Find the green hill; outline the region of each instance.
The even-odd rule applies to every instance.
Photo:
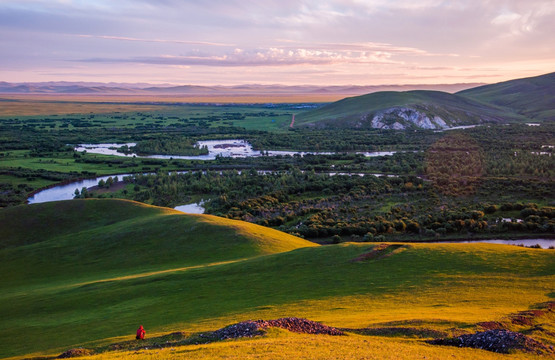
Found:
[[[20,206],[0,210],[0,282],[4,285],[16,285],[24,281],[27,286],[34,284],[41,285],[46,278],[49,282],[66,279],[68,273],[75,282],[103,277],[124,276],[140,273],[226,261],[230,261],[290,250],[315,244],[281,232],[249,223],[234,221],[208,215],[192,215],[166,208],[156,207],[125,200],[91,200],[82,201],[75,200]],[[9,269],[19,269],[15,273]]]
[[[549,74],[533,77],[513,80],[495,84],[482,86],[458,92],[457,95],[490,103],[498,106],[502,106],[508,108],[517,113],[533,119],[542,120],[555,120],[555,72]]]
[[[1,248],[0,254],[0,336],[3,340],[0,356],[56,354],[75,346],[96,346],[130,339],[138,324],[144,324],[148,337],[175,331],[207,331],[247,319],[268,319],[291,316],[304,317],[339,327],[362,328],[383,324],[441,329],[455,328],[470,329],[479,321],[491,321],[553,298],[555,259],[551,250],[546,250],[482,244],[415,244],[387,247],[364,243],[317,246],[298,238],[254,225],[208,216],[187,215],[169,209],[116,200],[74,200],[63,202],[0,209]]]
[[[419,128],[438,129],[456,126],[478,124],[485,122],[501,122],[525,120],[525,118],[503,108],[466,97],[437,91],[410,91],[406,92],[380,92],[354,97],[347,98],[311,111],[299,114],[296,118],[296,125],[328,126],[401,129],[412,128]]]

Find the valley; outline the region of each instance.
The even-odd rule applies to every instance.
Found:
[[[0,162],[0,336],[6,340],[0,348],[0,358],[51,359],[72,348],[86,348],[87,359],[150,358],[154,359],[213,358],[342,358],[523,359],[553,356],[555,321],[553,306],[555,274],[555,173],[553,105],[537,94],[555,94],[553,73],[542,76],[471,88],[454,94],[420,89],[403,92],[382,91],[323,103],[301,97],[285,102],[182,103],[163,95],[135,101],[132,94],[109,95],[111,102],[91,95],[0,95]],[[510,348],[508,356],[482,349],[431,344],[435,338],[447,342],[493,330],[538,346],[530,348]],[[307,319],[344,331],[342,336],[290,332],[297,325],[279,326],[291,318]],[[262,319],[266,325],[255,337],[218,337],[227,326]],[[490,239],[543,239],[546,245],[526,247],[475,242]],[[202,203],[203,215],[172,210],[177,206]],[[145,342],[133,340],[133,332],[140,323],[148,330]],[[256,96],[256,89],[247,89],[239,96]],[[279,96],[301,96],[283,91]],[[533,104],[523,111],[524,101]]]

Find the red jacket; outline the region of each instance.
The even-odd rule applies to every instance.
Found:
[[[146,332],[141,324],[141,326],[137,329],[136,336],[136,338],[139,339],[144,339]]]

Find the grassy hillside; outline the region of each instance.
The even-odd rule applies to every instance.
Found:
[[[555,120],[555,73],[551,73],[535,77],[519,79],[509,81],[495,84],[482,86],[462,91],[456,94],[472,99],[476,99],[481,101],[508,108],[519,114],[538,120]]]
[[[19,206],[0,210],[0,282],[6,286],[33,285],[41,286],[46,281],[63,281],[69,273],[74,282],[93,280],[99,277],[123,276],[152,271],[202,265],[215,262],[230,261],[295,249],[313,244],[293,236],[271,229],[248,223],[234,221],[207,215],[186,215],[178,211],[122,200],[75,200]]]
[[[229,359],[242,360],[246,359],[269,360],[288,360],[292,359],[319,360],[354,359],[375,360],[412,360],[416,359],[439,360],[484,360],[547,359],[551,357],[532,354],[499,354],[482,350],[429,345],[418,339],[408,339],[397,337],[372,337],[355,335],[343,336],[318,336],[303,334],[287,333],[283,331],[273,331],[263,339],[246,339],[238,341],[234,341],[150,350],[117,351],[78,359],[89,360],[151,359],[170,360],[194,359],[198,360],[219,359]]]
[[[465,97],[437,91],[410,91],[406,92],[380,92],[354,97],[347,98],[311,111],[300,114],[296,117],[296,124],[315,124],[319,123],[327,125],[351,125],[366,127],[374,115],[385,110],[396,107],[409,107],[421,111],[430,117],[438,116],[445,120],[449,125],[461,125],[476,124],[485,121],[497,122],[524,119],[522,117],[496,106],[490,105]]]
[[[553,297],[555,258],[552,251],[483,244],[416,244],[399,247],[378,257],[363,256],[376,248],[371,244],[344,244],[321,247],[287,235],[248,224],[211,217],[185,215],[174,211],[127,202],[106,201],[73,201],[0,210],[2,240],[11,243],[0,250],[0,337],[4,339],[0,357],[28,354],[58,354],[71,347],[92,346],[130,339],[138,324],[144,324],[149,337],[174,331],[207,331],[247,319],[268,319],[291,316],[304,317],[338,327],[360,328],[388,324],[423,327],[444,330],[450,328],[470,329],[479,321],[497,320],[511,312],[522,310]],[[90,219],[65,230],[54,224],[63,207],[74,212],[74,221]],[[47,212],[41,222],[50,222],[50,231],[27,227],[20,224],[26,218]],[[279,333],[270,343],[291,345],[291,355],[303,338]],[[373,341],[384,349],[389,348],[385,341],[351,335],[342,343],[360,347],[367,341]],[[420,344],[416,353],[444,353]],[[223,351],[241,353],[243,341]],[[413,343],[399,342],[399,348],[410,353]],[[205,359],[214,353],[216,345],[206,346]],[[323,347],[330,348],[335,340],[319,339]],[[93,215],[76,211],[80,207],[90,207]],[[17,235],[4,229],[18,226]],[[73,223],[68,214],[60,223]],[[261,342],[253,345],[261,352]],[[42,236],[46,238],[41,241],[30,240]],[[252,345],[245,343],[245,352]]]

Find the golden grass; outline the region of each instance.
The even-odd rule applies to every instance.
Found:
[[[169,348],[126,352],[114,352],[82,358],[88,360],[146,359],[152,360],[165,359],[171,360],[190,359],[295,359],[373,359],[377,360],[430,359],[440,360],[451,359],[474,359],[478,360],[501,359],[535,359],[537,355],[519,353],[507,355],[498,354],[482,350],[429,345],[420,340],[376,337],[353,335],[343,336],[309,335],[290,333],[282,330],[272,329],[267,336],[262,338],[243,340],[234,340],[202,345],[194,345]]]
[[[187,216],[195,217],[203,222],[221,226],[226,226],[236,231],[240,235],[248,237],[255,243],[261,253],[266,254],[289,251],[294,248],[309,247],[316,247],[320,245],[303,239],[274,229],[246,222],[229,219],[211,215],[199,214],[187,214]]]
[[[316,102],[331,102],[339,100],[347,96],[334,94],[280,94],[274,95],[268,94],[192,96],[172,95],[161,95],[156,96],[146,95],[51,95],[2,95],[0,99],[9,100],[1,102],[0,111],[0,116],[21,116],[67,114],[88,113],[107,113],[118,112],[151,111],[162,108],[164,104],[140,104],[149,102],[176,103],[238,103],[242,104],[261,103],[293,103]],[[123,103],[136,103],[134,104],[121,104]]]
[[[77,99],[63,98],[47,100],[42,100],[34,98],[14,98],[10,100],[18,100],[16,101],[2,101],[0,104],[0,116],[28,116],[39,115],[72,114],[95,113],[104,113],[123,112],[146,111],[156,110],[160,106],[137,104],[122,104],[117,102],[109,103],[100,103],[88,102]],[[10,97],[8,96],[2,96],[2,100]]]

